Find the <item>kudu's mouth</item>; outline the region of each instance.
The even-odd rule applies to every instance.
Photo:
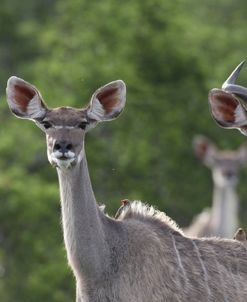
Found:
[[[66,152],[54,151],[56,152],[52,152],[50,158],[51,159],[50,161],[53,166],[63,169],[68,169],[72,167],[76,164],[77,159],[75,153],[71,151]]]

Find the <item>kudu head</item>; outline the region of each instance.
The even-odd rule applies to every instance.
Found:
[[[234,151],[224,150],[219,150],[209,139],[204,136],[199,135],[194,138],[193,143],[194,150],[196,155],[212,172],[214,184],[220,187],[233,186],[237,184],[239,178],[240,168],[247,164],[247,145],[243,144],[239,149]]]
[[[247,136],[247,88],[234,84],[237,78],[244,63],[244,61],[238,65],[228,78],[222,85],[222,89],[218,89],[214,88],[209,93],[209,103],[212,115],[215,120],[221,127],[226,128],[235,128],[241,131],[245,135]]]
[[[47,142],[47,152],[50,163],[56,167],[66,169],[71,168],[81,161],[84,155],[84,139],[85,133],[99,122],[112,120],[118,116],[125,106],[126,88],[124,82],[120,80],[111,82],[95,91],[87,107],[79,109],[68,107],[48,108],[43,100],[41,95],[36,87],[19,78],[12,76],[8,81],[6,90],[7,94],[7,99],[10,109],[14,115],[20,118],[29,119],[35,122],[37,126],[43,130],[46,134]]]

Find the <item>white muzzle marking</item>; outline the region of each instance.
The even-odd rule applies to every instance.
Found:
[[[50,157],[51,159],[51,163],[58,167],[62,169],[67,169],[71,167],[76,161],[76,157],[74,152],[70,151],[63,153],[57,150],[58,151],[52,152]]]

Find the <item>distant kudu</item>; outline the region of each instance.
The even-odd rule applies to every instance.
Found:
[[[87,107],[80,109],[68,107],[63,107],[52,109],[47,107],[36,87],[16,77],[10,77],[7,86],[7,98],[10,109],[18,117],[32,120],[46,134],[48,158],[51,164],[57,168],[61,199],[63,232],[68,261],[75,275],[77,289],[76,296],[76,302],[191,302],[222,301],[234,302],[247,301],[247,254],[245,246],[237,240],[209,239],[193,239],[185,237],[176,226],[165,214],[145,205],[140,202],[133,202],[128,206],[122,208],[117,219],[106,216],[103,211],[99,209],[92,188],[87,166],[84,144],[85,133],[100,122],[111,120],[117,117],[123,109],[125,104],[125,84],[120,80],[112,82],[98,89],[93,95]],[[104,178],[100,184],[104,187]]]
[[[193,145],[195,153],[202,163],[208,167],[212,171],[213,189],[212,207],[204,209],[203,211],[194,218],[190,226],[183,230],[186,235],[199,237],[210,236],[218,236],[224,238],[232,238],[239,224],[238,215],[239,202],[236,187],[239,180],[240,168],[247,164],[247,145],[243,144],[238,150],[219,150],[209,139],[204,136],[198,135],[193,139]]]

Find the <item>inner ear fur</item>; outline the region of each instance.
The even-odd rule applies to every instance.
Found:
[[[124,108],[126,100],[126,88],[125,83],[121,80],[117,80],[106,85],[98,89],[93,95],[90,102],[88,109],[88,114],[89,118],[97,121],[101,121],[110,120],[115,118],[121,113]]]
[[[22,111],[26,111],[26,109],[30,101],[30,100],[34,98],[36,94],[36,91],[30,87],[28,87],[25,85],[20,85],[16,84],[15,87],[15,96],[14,94],[15,99],[19,106]]]
[[[35,119],[39,119],[43,117],[47,111],[47,107],[43,101],[41,95],[36,87],[21,79],[14,76],[8,80],[6,91],[7,95],[7,101],[10,108],[13,113],[18,117],[22,118]]]
[[[209,100],[210,110],[212,115],[215,120],[221,127],[228,128],[237,128],[243,124],[247,122],[246,116],[245,109],[237,98],[232,94],[224,91],[220,89],[212,89],[209,93]]]

